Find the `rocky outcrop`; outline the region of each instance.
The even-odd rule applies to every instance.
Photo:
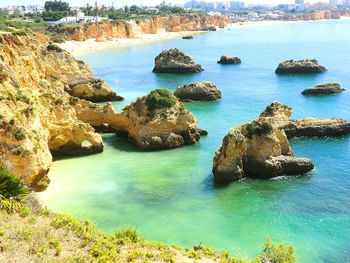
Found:
[[[96,38],[100,41],[107,40],[113,38],[132,38],[141,34],[155,34],[161,32],[201,31],[209,30],[214,28],[216,31],[216,26],[225,25],[230,23],[229,19],[219,16],[213,16],[201,14],[193,15],[186,14],[186,15],[153,16],[149,18],[120,22],[92,24],[86,24],[76,28],[71,33],[71,29],[66,29],[73,40],[82,41],[92,38]]]
[[[212,101],[217,100],[221,98],[221,94],[220,90],[218,90],[217,86],[212,82],[202,81],[204,82],[196,82],[178,87],[177,87],[175,92],[174,95],[178,98],[183,101]]]
[[[319,84],[312,88],[305,89],[302,93],[304,95],[326,95],[340,93],[346,90],[342,88],[341,87],[338,83],[321,83],[323,84]]]
[[[153,70],[154,73],[195,73],[203,71],[201,65],[195,63],[193,59],[185,54],[181,50],[174,48],[176,49],[165,50],[160,53],[155,59],[155,66]]]
[[[265,178],[271,178],[284,175],[296,175],[306,173],[313,169],[314,166],[310,159],[302,158],[298,158],[294,157],[285,134],[283,130],[276,128],[263,118],[257,120],[230,130],[228,134],[224,137],[221,148],[216,152],[213,162],[213,172],[216,182],[221,183],[227,183],[239,180],[249,176]]]
[[[270,105],[261,113],[260,117],[264,118],[268,121],[274,126],[284,130],[288,138],[301,137],[316,137],[335,136],[339,136],[344,135],[350,133],[350,122],[343,119],[335,118],[306,118],[298,120],[291,120],[292,109],[287,106],[277,102],[275,102]]]
[[[345,135],[350,133],[350,122],[343,119],[335,118],[320,119],[314,118],[305,118],[300,120],[293,120],[288,124],[283,127],[288,137],[288,138],[301,137],[332,137]]]
[[[321,73],[326,71],[326,68],[319,64],[317,60],[313,59],[312,60],[306,59],[308,60],[288,60],[281,63],[280,63],[275,72],[278,74],[308,74]]]
[[[0,156],[2,161],[16,174],[22,178],[26,184],[35,190],[42,191],[47,187],[49,180],[47,176],[52,160],[52,154],[88,154],[94,152],[99,152],[103,149],[101,136],[95,133],[92,127],[78,119],[72,103],[80,99],[71,97],[66,91],[70,83],[79,80],[93,79],[92,73],[86,65],[75,60],[66,52],[48,48],[48,40],[39,34],[33,37],[6,34],[1,36],[0,47],[0,127]]]
[[[87,64],[82,61],[76,59],[71,55],[57,46],[50,43],[47,47],[47,51],[43,51],[47,60],[52,64],[52,72],[46,72],[47,75],[54,76],[59,76],[63,84],[65,89],[70,95],[95,102],[116,101],[124,99],[112,91],[110,87],[102,80],[95,78],[91,70]]]
[[[241,59],[238,57],[229,56],[223,55],[225,56],[221,56],[220,60],[216,63],[223,64],[239,64],[241,63]]]
[[[124,108],[122,112],[117,113],[110,103],[103,107],[87,102],[80,102],[75,105],[76,112],[79,118],[95,127],[102,127],[107,124],[109,128],[128,137],[134,143],[141,149],[146,150],[156,150],[173,148],[196,143],[205,132],[199,129],[196,119],[170,91],[159,89],[161,90],[155,90],[146,96],[139,98],[135,102]]]

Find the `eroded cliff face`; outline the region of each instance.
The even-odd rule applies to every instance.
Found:
[[[87,66],[71,58],[67,52],[63,51],[48,50],[48,43],[46,37],[39,35],[33,37],[8,35],[0,35],[0,159],[16,174],[23,178],[26,184],[38,191],[44,190],[50,181],[47,176],[52,160],[52,153],[57,154],[63,153],[67,154],[100,152],[103,148],[101,136],[95,133],[92,127],[77,118],[75,110],[71,105],[74,100],[80,100],[70,96],[66,91],[71,83],[80,79],[93,78],[91,71]]]
[[[127,22],[113,23],[105,23],[85,25],[81,26],[72,36],[72,39],[78,41],[83,41],[91,38],[95,38],[99,41],[108,40],[112,38],[132,38],[140,34],[155,34],[161,32],[170,32],[193,31],[207,30],[213,26],[226,26],[230,21],[224,17],[204,15],[170,15],[168,16],[155,16],[150,18],[138,20],[131,20]]]

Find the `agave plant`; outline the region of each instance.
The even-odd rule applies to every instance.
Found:
[[[25,197],[29,192],[24,183],[9,170],[4,164],[0,162],[0,208],[6,210],[10,212],[14,211],[18,211],[22,206],[23,200],[24,202]]]

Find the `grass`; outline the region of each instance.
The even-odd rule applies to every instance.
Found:
[[[176,104],[177,99],[173,94],[173,93],[165,89],[158,89],[151,91],[146,97],[146,104],[149,110],[154,110],[158,109],[169,108]]]

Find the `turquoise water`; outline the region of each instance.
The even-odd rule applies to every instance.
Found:
[[[335,138],[292,140],[292,147],[296,155],[312,158],[316,167],[309,175],[279,180],[247,180],[224,187],[215,186],[211,172],[212,160],[215,150],[220,147],[222,139],[230,127],[252,120],[271,102],[277,100],[294,108],[294,118],[311,116],[320,117],[339,117],[350,119],[350,92],[326,97],[304,97],[300,93],[303,89],[325,81],[335,81],[350,89],[350,20],[309,22],[259,26],[218,31],[196,36],[192,41],[175,40],[98,52],[80,58],[90,64],[97,76],[107,81],[126,101],[113,104],[119,109],[158,86],[174,90],[176,86],[193,81],[205,80],[214,81],[222,90],[223,98],[220,102],[186,104],[199,121],[200,127],[209,131],[209,135],[195,145],[172,150],[156,152],[140,152],[132,145],[120,138],[105,134],[105,151],[98,155],[60,160],[54,163],[50,176],[53,182],[42,196],[45,204],[54,211],[65,212],[93,221],[101,230],[113,232],[120,225],[135,225],[147,239],[188,247],[200,242],[218,249],[225,249],[233,253],[251,257],[259,253],[261,244],[269,236],[276,240],[294,244],[299,262],[346,262],[350,260],[350,136]],[[161,50],[174,47],[181,48],[205,68],[204,72],[193,75],[152,74],[153,59]],[[309,76],[276,76],[273,71],[281,60],[291,59],[316,58],[330,70],[325,74]],[[222,66],[215,63],[222,54],[231,54],[241,57],[243,64],[236,66]]]

